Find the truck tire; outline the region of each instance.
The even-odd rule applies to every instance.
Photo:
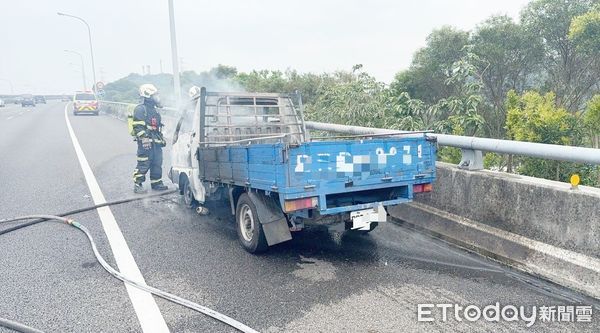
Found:
[[[253,253],[258,253],[266,251],[268,249],[268,245],[266,239],[262,226],[258,217],[255,205],[247,194],[243,192],[238,200],[236,208],[236,228],[239,241],[246,251]]]
[[[181,187],[184,203],[186,207],[192,209],[198,205],[198,203],[194,196],[190,183],[187,176],[183,176],[180,182],[180,189]]]

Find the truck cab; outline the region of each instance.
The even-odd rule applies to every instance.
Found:
[[[302,230],[306,224],[320,224],[335,229],[363,233],[370,232],[387,219],[386,207],[411,201],[415,193],[430,191],[435,177],[436,139],[426,136],[424,132],[409,132],[398,134],[336,137],[332,136],[311,137],[305,127],[299,98],[296,106],[293,101],[296,96],[264,93],[224,93],[208,92],[203,87],[199,99],[180,119],[175,131],[172,153],[172,165],[168,176],[178,185],[186,206],[203,211],[202,205],[211,198],[228,198],[241,244],[247,250],[253,253],[266,250],[269,246],[292,239],[291,233]]]

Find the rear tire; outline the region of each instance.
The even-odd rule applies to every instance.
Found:
[[[250,253],[258,253],[266,251],[268,247],[267,241],[254,204],[246,193],[244,193],[239,197],[236,209],[236,228],[239,240],[244,249]]]

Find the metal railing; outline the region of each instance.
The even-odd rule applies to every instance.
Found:
[[[600,149],[570,146],[495,139],[430,133],[425,134],[431,137],[436,137],[439,145],[460,148],[462,152],[462,157],[459,167],[470,170],[476,170],[483,169],[483,151],[505,154],[509,154],[554,160],[593,164],[600,165]],[[359,135],[372,134],[410,133],[410,132],[385,129],[364,127],[306,121],[306,129]]]
[[[131,113],[137,104],[120,102],[106,101],[101,100],[99,103],[101,110],[118,118],[126,121],[127,116]],[[164,107],[162,110],[161,115],[164,117],[175,118],[179,116],[176,108]]]
[[[439,145],[451,147],[460,148],[463,156],[458,167],[470,170],[478,170],[483,169],[483,152],[491,152],[503,154],[508,154],[554,160],[600,165],[600,149],[581,147],[527,142],[464,136],[432,133],[426,133],[425,135],[436,138]],[[312,130],[359,135],[378,134],[411,133],[415,132],[375,128],[306,121],[305,125],[307,129]],[[101,105],[106,112],[111,113],[122,119],[126,119],[128,113],[136,104],[105,101],[100,101]],[[163,111],[164,116],[175,118],[178,116],[177,109],[165,107]]]

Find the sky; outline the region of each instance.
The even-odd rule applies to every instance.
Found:
[[[506,14],[518,20],[519,11],[527,4],[528,0],[395,0],[329,0],[261,0],[174,0],[179,63],[182,70],[205,71],[219,64],[234,66],[241,71],[260,69],[284,70],[291,67],[301,72],[326,72],[351,69],[354,64],[363,64],[365,70],[381,81],[389,83],[397,72],[409,66],[414,52],[425,45],[427,35],[434,29],[447,25],[470,31],[491,15]],[[58,11],[82,17],[91,25],[97,81],[111,82],[133,72],[142,74],[143,67],[150,66],[151,73],[168,72],[172,72],[168,4],[168,0],[51,0],[0,0],[0,94],[11,94],[11,82],[14,93],[56,94],[69,93],[82,88],[81,60],[78,55],[63,51],[68,49],[82,54],[88,87],[92,81],[92,69],[87,30],[84,24],[74,19],[56,15]]]

